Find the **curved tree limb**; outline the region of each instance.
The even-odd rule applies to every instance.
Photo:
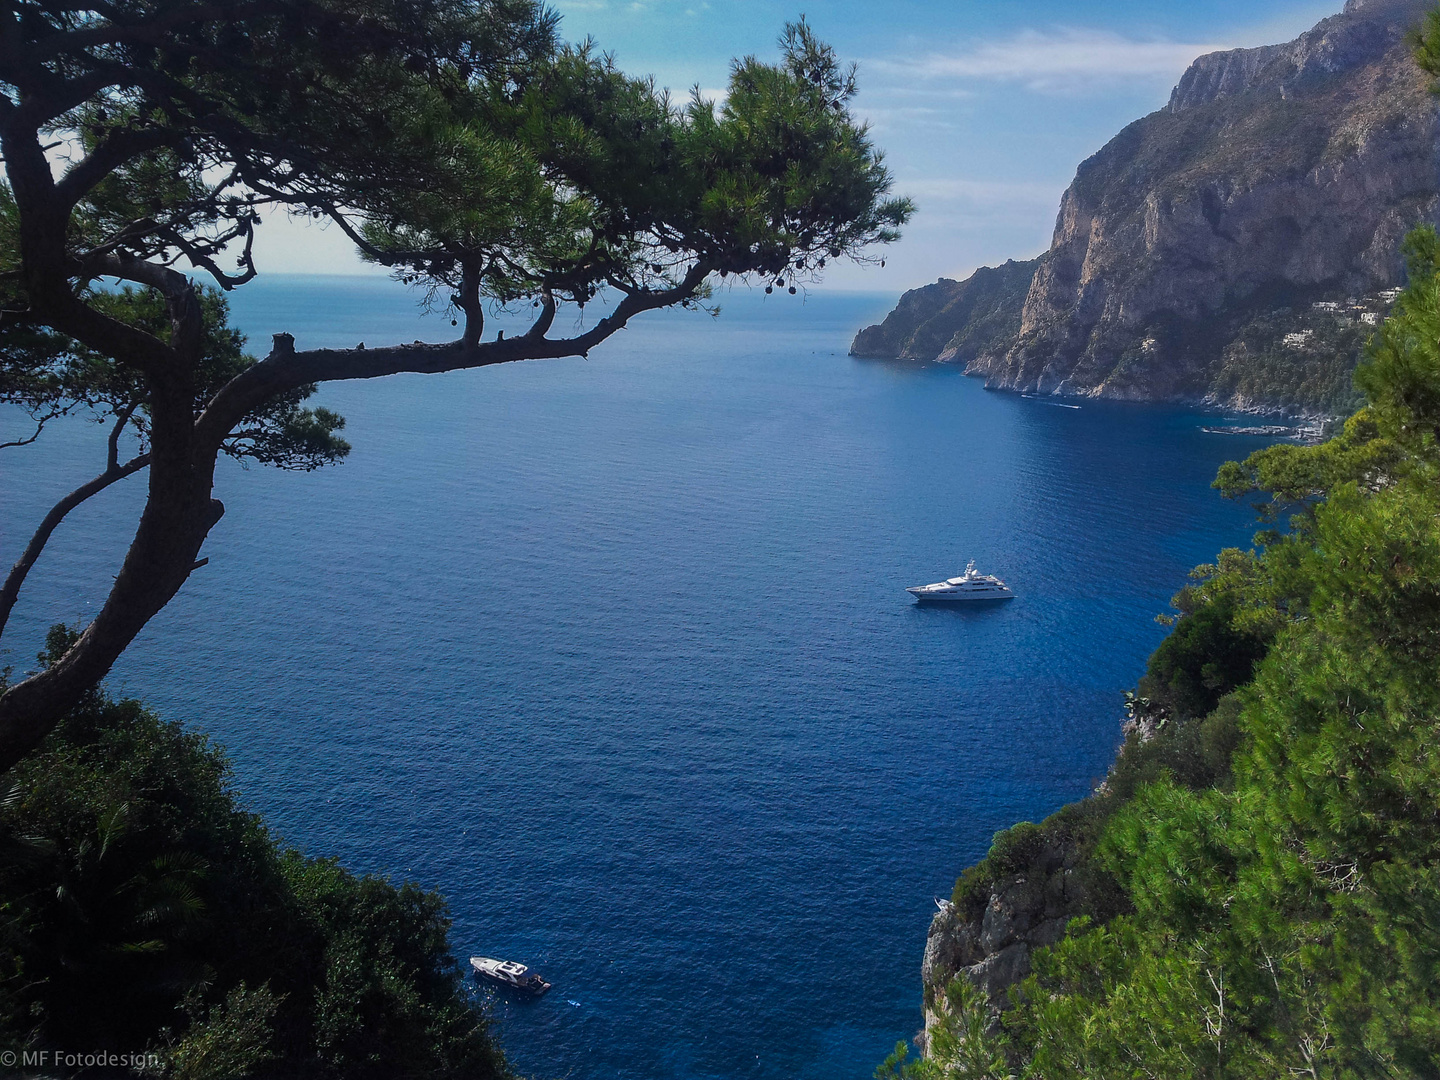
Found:
[[[0,771],[4,771],[39,744],[65,713],[104,676],[152,617],[168,604],[197,565],[199,547],[225,510],[222,504],[210,497],[217,451],[206,456],[194,454],[193,384],[186,374],[159,369],[149,377],[150,399],[149,496],[133,541],[101,611],[62,658],[44,670],[10,686],[0,698]],[[144,462],[132,462],[117,469],[144,468]],[[96,490],[108,485],[108,469]],[[177,324],[184,320],[183,309],[176,316]]]
[[[545,336],[555,317],[555,300],[546,294],[541,313],[526,335],[471,345],[466,339],[438,345],[418,344],[370,349],[325,349],[296,352],[291,335],[278,334],[270,354],[227,384],[211,401],[196,423],[196,446],[199,453],[211,453],[244,417],[272,397],[312,383],[373,378],[402,373],[436,374],[518,361],[582,356],[624,327],[636,314],[669,306],[694,297],[711,270],[707,263],[694,265],[682,281],[671,289],[629,292],[611,313],[586,332],[571,338],[551,339]]]
[[[0,634],[4,630],[28,573],[38,559],[53,532],[73,509],[115,483],[139,471],[149,464],[149,454],[143,454],[121,465],[112,461],[105,471],[68,494],[52,507],[40,524],[18,560],[11,569],[0,588]]]
[[[162,44],[182,26],[223,17],[236,18],[280,9],[280,2],[228,6],[211,3],[198,3],[188,7],[178,7],[132,25],[113,24],[55,34],[43,44],[41,55],[55,55],[63,51],[137,43]]]
[[[145,467],[149,462],[149,454],[143,454],[122,465],[119,461],[119,440],[131,418],[141,403],[135,400],[117,412],[107,440],[107,459],[104,471],[63,498],[49,511],[0,587],[0,636],[4,633],[5,626],[29,571],[40,556],[51,535],[71,510],[108,487]]]
[[[56,185],[56,192],[68,208],[75,205],[118,167],[124,163],[174,141],[174,134],[157,128],[121,130],[108,137],[68,170]]]
[[[37,441],[50,421],[66,414],[67,410],[58,408],[51,410],[39,417],[32,416],[36,426],[33,434],[28,437],[14,439],[0,443],[0,449],[7,449],[30,445]]]
[[[243,271],[238,274],[228,274],[221,270],[210,253],[198,245],[193,243],[175,230],[166,230],[165,235],[177,250],[183,253],[195,267],[206,270],[223,289],[229,291],[254,279],[258,273],[253,259],[254,229],[253,219],[248,219],[208,242],[206,246],[212,249],[220,249],[231,240],[244,238],[244,246],[238,261]]]

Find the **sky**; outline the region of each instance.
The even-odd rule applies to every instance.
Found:
[[[1289,40],[1342,6],[1339,0],[865,0],[553,0],[569,40],[591,37],[629,73],[650,76],[684,96],[696,84],[713,97],[724,91],[731,58],[744,55],[773,58],[784,22],[803,16],[843,57],[858,62],[861,92],[853,110],[868,122],[895,178],[895,193],[911,196],[919,208],[900,241],[885,252],[885,266],[833,266],[823,285],[837,289],[897,292],[945,277],[964,278],[978,266],[1033,257],[1049,246],[1061,195],[1081,163],[1130,122],[1164,105],[1174,84],[1194,57],[1206,52]],[[303,225],[272,214],[257,242],[261,272],[349,274],[383,272],[363,265],[337,229]]]

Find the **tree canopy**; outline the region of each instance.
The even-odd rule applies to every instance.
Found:
[[[72,507],[123,477],[148,469],[149,497],[133,542],[101,612],[63,657],[0,695],[0,770],[16,762],[99,678],[198,565],[204,540],[225,510],[212,493],[216,458],[230,454],[288,468],[312,468],[344,456],[340,416],[303,404],[320,382],[586,354],[645,310],[703,305],[715,280],[734,277],[793,292],[838,258],[866,260],[873,245],[894,241],[912,206],[890,195],[891,179],[864,125],[850,113],[857,77],[803,20],[784,29],[778,61],[735,60],[724,101],[676,100],[649,80],[629,76],[592,43],[562,43],[555,14],[531,0],[136,0],[90,5],[3,0],[0,20],[0,400],[27,408],[36,426],[11,442],[31,442],[51,419],[84,409],[113,425],[106,469],[55,505],[0,592],[0,630],[47,538]],[[311,215],[337,222],[367,259],[391,268],[459,326],[455,341],[303,351],[284,333],[261,361],[245,355],[215,291],[241,287],[257,275],[252,242],[263,212]],[[532,313],[526,333],[486,340],[485,315],[499,306]],[[583,333],[551,336],[559,309],[599,308]],[[117,444],[126,429],[141,437],[141,454],[121,462]]]

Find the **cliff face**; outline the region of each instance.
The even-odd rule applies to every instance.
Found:
[[[1301,85],[1317,83],[1384,54],[1393,44],[1393,25],[1409,25],[1425,7],[1408,0],[1348,0],[1341,15],[1327,20],[1291,43],[1207,54],[1193,63],[1172,93],[1168,108],[1172,112],[1207,104],[1225,97],[1287,84],[1292,90]]]
[[[1047,846],[1023,872],[1008,875],[990,885],[971,911],[950,903],[931,920],[921,971],[927,1006],[958,973],[967,975],[999,1006],[1007,989],[1029,974],[1031,951],[1059,942],[1069,920],[1083,909],[1085,890],[1075,872],[1079,854],[1074,846],[1059,843]]]
[[[1400,240],[1415,223],[1435,220],[1440,204],[1440,154],[1437,150],[1437,110],[1425,77],[1413,63],[1404,36],[1426,7],[1422,0],[1351,0],[1345,10],[1288,44],[1213,54],[1196,60],[1175,89],[1167,107],[1129,126],[1083,165],[1063,198],[1052,245],[1040,259],[1019,313],[991,313],[991,322],[1019,321],[1013,336],[958,360],[996,387],[1038,392],[1144,399],[1196,398],[1211,394],[1225,348],[1256,318],[1280,310],[1309,311],[1312,302],[1371,294],[1401,281]],[[908,341],[898,324],[886,338]]]
[[[996,1014],[1006,1003],[1007,991],[1030,973],[1032,952],[1060,942],[1071,918],[1110,909],[1113,891],[1088,863],[1102,807],[1095,799],[1068,806],[1039,826],[1024,824],[997,836],[987,860],[965,872],[951,901],[934,916],[927,937],[922,969],[927,1032],[936,1020],[935,1008],[951,979],[963,974],[986,993]]]

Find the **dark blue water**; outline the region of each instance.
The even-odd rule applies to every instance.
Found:
[[[1078,411],[991,392],[950,368],[859,362],[843,355],[855,328],[884,314],[890,298],[816,295],[808,300],[727,296],[719,321],[681,312],[650,317],[583,359],[328,387],[320,399],[346,414],[355,451],[343,466],[308,475],[224,468],[218,489],[229,510],[205,549],[211,560],[126,655],[111,684],[211,733],[231,749],[243,793],[289,841],[357,868],[412,878],[450,897],[456,949],[532,962],[556,987],[538,1003],[494,1002],[498,1027],[517,1068],[541,1077],[859,1078],[920,1025],[920,957],[933,904],[998,829],[1083,795],[1105,772],[1118,740],[1119,702],[1163,632],[1153,621],[1192,565],[1250,536],[1249,514],[1208,489],[1217,463],[1261,443],[1200,433],[1198,416],[1174,409],[1087,403]],[[235,300],[236,319],[262,343],[286,328],[305,346],[445,337],[449,324],[418,320],[407,294],[385,281],[256,283]],[[8,660],[24,667],[47,624],[93,613],[124,548],[143,490],[134,480],[74,514],[43,558],[18,615]],[[49,450],[4,451],[2,551],[7,564],[45,505],[99,468],[103,430],[79,423],[47,435]],[[1011,582],[1019,599],[982,610],[917,609],[902,589],[955,573],[969,557]]]

